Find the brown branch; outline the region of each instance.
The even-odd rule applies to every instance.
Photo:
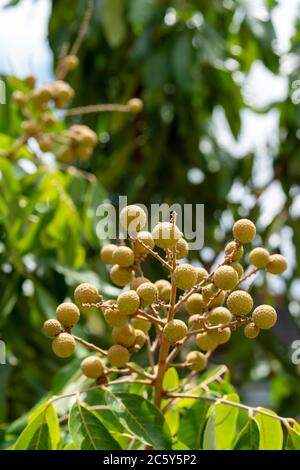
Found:
[[[123,112],[127,113],[130,112],[130,107],[126,104],[94,104],[96,105],[80,106],[82,107],[71,108],[66,111],[65,115],[68,116],[76,116],[94,113],[107,112]]]

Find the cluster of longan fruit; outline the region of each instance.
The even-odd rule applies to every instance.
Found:
[[[74,295],[75,303],[64,303],[59,306],[56,313],[57,319],[47,321],[44,326],[45,334],[55,337],[53,341],[53,350],[59,357],[67,357],[75,351],[75,341],[70,331],[79,318],[81,308],[98,307],[102,310],[105,322],[112,328],[112,340],[114,344],[104,354],[110,366],[118,368],[126,366],[132,355],[143,347],[148,338],[150,328],[154,324],[159,345],[165,340],[171,347],[183,344],[189,338],[195,337],[198,350],[191,351],[186,355],[183,366],[195,371],[202,371],[206,366],[208,357],[213,350],[229,341],[232,331],[243,324],[246,338],[254,339],[263,330],[272,328],[276,322],[277,316],[275,309],[268,305],[261,305],[254,308],[254,301],[251,295],[240,287],[244,279],[262,269],[273,274],[282,274],[287,268],[286,258],[278,254],[271,255],[265,248],[258,247],[249,252],[249,261],[252,266],[250,273],[245,275],[243,266],[240,261],[244,253],[244,245],[252,242],[256,234],[256,227],[249,219],[238,220],[233,227],[233,239],[225,246],[223,262],[211,273],[202,267],[197,267],[185,262],[176,262],[187,257],[189,249],[188,244],[174,221],[158,223],[151,232],[142,230],[146,222],[146,213],[138,206],[134,205],[123,208],[120,214],[120,224],[129,232],[129,246],[125,245],[124,238],[121,245],[106,244],[101,250],[100,257],[104,263],[111,266],[110,273],[111,281],[119,287],[126,287],[115,300],[104,300],[95,287],[89,284],[82,284],[76,288]],[[152,282],[143,275],[140,267],[149,254],[160,260],[169,268],[169,279],[162,279]],[[98,356],[83,360],[82,372],[89,377],[98,378],[109,371]],[[174,316],[183,316],[186,311],[189,316],[187,322]],[[172,317],[169,316],[170,306],[174,311]],[[94,369],[102,373],[95,377]],[[175,296],[171,305],[172,291]],[[154,251],[156,246],[160,251]]]

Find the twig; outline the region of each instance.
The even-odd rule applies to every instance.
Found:
[[[87,2],[87,6],[86,11],[81,24],[78,34],[72,47],[70,51],[71,56],[72,55],[77,55],[83,41],[88,31],[89,26],[93,11],[94,7],[94,0],[88,0]]]
[[[123,112],[127,113],[130,112],[130,107],[126,104],[94,104],[96,105],[80,106],[82,107],[71,108],[66,111],[65,115],[68,116],[76,116],[88,114],[92,113],[109,112]]]

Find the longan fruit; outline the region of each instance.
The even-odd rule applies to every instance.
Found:
[[[67,146],[63,146],[59,149],[58,153],[58,157],[62,162],[67,164],[72,162],[74,159],[74,154],[73,149]]]
[[[131,315],[135,313],[139,308],[140,304],[140,300],[139,296],[136,291],[132,290],[127,291],[120,294],[117,300],[117,305],[120,313],[124,315]]]
[[[218,345],[220,344],[224,344],[230,340],[231,334],[231,330],[229,327],[218,330],[212,330],[208,332],[208,334],[214,342],[215,341]]]
[[[36,83],[36,79],[35,76],[31,75],[27,76],[24,80],[24,82],[29,89],[33,89],[34,88]]]
[[[254,339],[259,335],[260,331],[260,329],[255,325],[256,324],[252,322],[248,324],[247,324],[244,329],[244,333],[245,337],[246,337],[250,339]]]
[[[269,264],[270,260],[270,253],[265,248],[261,247],[257,247],[252,250],[249,254],[249,260],[252,265],[260,269],[265,268]]]
[[[187,354],[186,359],[185,361],[190,370],[199,372],[206,368],[207,364],[207,360],[206,355],[198,351],[191,351],[191,352]]]
[[[146,223],[146,215],[143,209],[136,205],[130,205],[123,208],[120,213],[120,222],[122,226],[130,232],[140,232]]]
[[[202,329],[204,326],[203,317],[199,314],[192,314],[188,319],[188,325],[191,330],[195,330]]]
[[[202,267],[196,267],[197,275],[197,284],[201,283],[208,275],[208,273],[206,269]]]
[[[133,278],[133,272],[131,268],[127,268],[121,267],[118,265],[114,265],[111,270],[110,275],[111,281],[115,284],[120,287],[124,287],[128,284],[130,284]]]
[[[229,323],[232,319],[232,315],[231,312],[225,307],[220,306],[213,308],[209,313],[207,319],[212,326],[216,326],[216,325]]]
[[[217,347],[218,343],[206,332],[202,333],[197,334],[196,339],[196,343],[199,348],[200,349],[204,351],[211,351],[215,349]]]
[[[141,276],[133,279],[130,286],[132,290],[137,290],[138,287],[142,284],[151,281],[148,278]]]
[[[233,231],[233,235],[234,239],[243,244],[251,243],[254,238],[255,238],[256,234],[256,227],[254,223],[248,219],[240,219],[234,223],[232,231]]]
[[[63,59],[62,66],[68,70],[68,71],[72,71],[78,68],[79,64],[79,60],[77,56],[72,54],[73,55],[68,55]]]
[[[112,333],[112,338],[114,343],[119,344],[127,348],[131,347],[134,343],[136,337],[135,330],[132,325],[126,324],[126,325],[119,327],[117,327],[113,328]]]
[[[46,136],[47,135],[42,135],[38,140],[39,146],[41,151],[44,152],[50,152],[53,148],[53,143],[50,137]]]
[[[202,295],[204,303],[207,304],[217,293],[219,289],[212,283],[205,285],[202,289]]]
[[[107,308],[109,309],[105,309],[104,314],[105,321],[106,321],[108,325],[114,328],[115,327],[120,327],[126,325],[128,322],[128,318],[127,316],[120,313],[118,309],[117,309]]]
[[[51,127],[57,123],[57,119],[58,119],[55,115],[50,112],[45,112],[40,115],[40,120],[44,127],[48,128]]]
[[[231,264],[230,266],[235,269],[238,275],[239,280],[244,274],[244,269],[242,265],[238,262],[237,261],[232,263]]]
[[[171,343],[176,343],[176,342],[181,340],[186,336],[188,329],[185,323],[181,320],[176,319],[168,322],[165,326],[163,330],[163,336]]]
[[[217,268],[215,272],[213,277],[214,283],[218,288],[225,290],[230,290],[234,288],[238,282],[238,275],[235,269],[230,266],[225,265],[218,268]]]
[[[155,284],[158,290],[159,298],[162,300],[168,301],[170,298],[171,290],[172,286],[171,286],[170,282],[164,279],[161,279],[157,281],[156,280]]]
[[[286,270],[288,265],[285,257],[279,254],[275,254],[270,256],[270,259],[266,269],[269,273],[277,275],[281,274]]]
[[[158,296],[158,289],[156,285],[150,282],[147,282],[142,284],[138,287],[136,291],[142,302],[143,306],[148,306],[152,304],[157,300]]]
[[[35,121],[31,120],[27,120],[22,122],[22,128],[24,133],[26,137],[35,137],[39,132],[39,127],[37,123]]]
[[[124,346],[118,344],[111,346],[108,350],[107,354],[107,358],[110,364],[114,367],[124,367],[129,360],[130,358],[130,354],[128,350]]]
[[[136,336],[134,345],[139,347],[140,350],[144,345],[146,341],[146,337],[145,333],[141,330],[137,329],[135,329],[135,334]]]
[[[61,333],[61,325],[59,321],[55,319],[50,319],[46,321],[45,320],[43,327],[44,334],[49,337],[54,337]]]
[[[79,285],[75,288],[74,294],[74,298],[75,302],[78,306],[79,307],[83,307],[84,304],[95,304],[99,302],[102,298],[102,297],[99,293],[97,288],[93,285],[89,283],[83,283]]]
[[[66,302],[59,305],[56,310],[56,315],[57,319],[63,326],[67,328],[72,327],[77,323],[80,317],[80,312],[77,306],[73,303],[69,302]]]
[[[113,259],[113,254],[114,252],[117,248],[117,246],[113,244],[107,244],[103,246],[100,252],[100,257],[103,263],[107,264],[108,265],[112,265],[114,264]]]
[[[131,113],[135,113],[133,114],[139,113],[142,111],[143,107],[143,103],[141,99],[137,98],[131,98],[127,103],[128,106]]]
[[[190,295],[185,304],[185,307],[189,315],[197,314],[201,313],[205,305],[205,303],[203,299],[203,296],[199,293],[192,293],[194,294]]]
[[[132,326],[136,329],[134,330],[140,330],[146,333],[149,331],[152,325],[152,323],[148,320],[140,318],[133,318],[131,322]]]
[[[71,334],[67,333],[61,333],[57,336],[56,336],[52,342],[52,347],[54,354],[61,358],[66,358],[70,356],[74,353],[76,345],[76,344],[75,340]]]
[[[177,259],[182,259],[186,257],[187,257],[189,250],[189,246],[186,240],[182,238],[181,239],[180,238],[175,246],[176,250],[176,255]]]
[[[12,95],[12,98],[15,103],[20,107],[22,107],[26,104],[27,100],[27,98],[25,94],[21,91],[19,90],[15,90]]]
[[[92,379],[96,379],[100,377],[104,374],[104,366],[102,361],[99,357],[95,356],[91,356],[86,358],[81,362],[81,370],[83,374],[87,377]]]
[[[173,275],[173,281],[177,288],[178,288],[185,291],[185,290],[189,289],[195,285],[197,281],[197,273],[196,268],[188,264],[181,264],[175,268]]]
[[[59,107],[58,104],[60,105],[64,103],[68,103],[70,101],[74,98],[75,93],[72,87],[67,83],[61,80],[56,80],[52,85],[54,98],[56,102],[56,106]]]
[[[152,231],[152,236],[156,245],[160,248],[166,249],[174,247],[177,243],[180,238],[182,238],[182,234],[178,227],[172,223],[168,222],[161,222],[154,227]]]
[[[254,323],[259,329],[266,330],[272,328],[275,324],[277,320],[277,315],[276,310],[272,307],[268,305],[261,305],[257,307],[256,307],[252,315],[252,319]]]
[[[151,233],[147,231],[142,231],[138,233],[136,238],[142,242],[149,248],[153,250],[155,244]],[[134,244],[135,252],[138,254],[144,254],[148,253],[147,249],[141,244],[137,241],[136,240]]]
[[[225,298],[226,296],[224,291],[220,291],[219,293],[215,294],[211,297],[207,303],[207,306],[212,309],[212,308],[220,306],[224,304]]]
[[[253,307],[253,300],[251,296],[248,292],[241,290],[237,290],[230,293],[230,294],[227,299],[227,306],[231,313],[236,316],[243,316],[249,314]]]
[[[112,258],[113,264],[117,264],[122,267],[128,267],[134,264],[134,253],[132,249],[126,246],[118,246],[114,251],[112,255]]]
[[[225,255],[230,257],[232,261],[237,261],[241,259],[244,253],[244,249],[243,246],[237,243],[235,242],[237,241],[230,241],[225,247]]]

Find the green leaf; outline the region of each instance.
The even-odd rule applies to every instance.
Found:
[[[283,443],[283,433],[280,421],[269,416],[259,413],[257,413],[254,418],[259,430],[260,437],[259,446],[259,450],[281,450]],[[258,410],[265,411],[274,416],[277,416],[275,412],[271,410],[263,408],[258,408]]]
[[[213,409],[210,414],[205,428],[203,439],[203,450],[216,450],[216,443],[215,422],[215,409]]]
[[[175,436],[177,433],[179,428],[180,422],[180,415],[178,409],[172,408],[170,408],[165,414],[165,418],[170,430],[172,436]]]
[[[72,407],[69,418],[69,430],[75,446],[77,449],[86,450],[119,450],[121,449],[118,443],[107,430],[103,424],[94,413],[85,406],[80,404],[78,401]]]
[[[106,398],[107,404],[111,407],[111,411],[115,414],[125,428],[146,444],[153,446],[154,449],[171,449],[171,440],[170,431],[162,414],[157,408],[148,401],[142,397],[137,395],[125,393],[113,393],[107,389]]]
[[[187,447],[184,443],[180,441],[177,441],[173,443],[172,448],[174,450],[190,450],[189,447]]]
[[[126,37],[127,29],[126,31],[125,12],[125,5],[126,5],[124,0],[104,0],[104,3],[102,13],[102,21],[104,33],[107,41],[111,47],[116,47],[120,46]]]
[[[300,426],[296,422],[293,427],[289,426],[287,426],[287,430],[288,434],[286,443],[285,448],[287,450],[300,450]]]
[[[236,450],[258,450],[259,446],[259,431],[258,427],[256,423],[253,419],[250,419],[248,423],[246,423],[246,424],[240,432],[237,438],[234,448]]]
[[[180,424],[178,435],[178,439],[183,443],[189,448],[194,450],[200,448],[201,438],[206,421],[207,412],[209,408],[209,406],[207,402],[203,400],[198,400],[189,408],[187,408],[185,413],[181,419]]]
[[[163,383],[163,389],[166,390],[172,389],[176,388],[179,384],[180,383],[178,374],[177,370],[173,367],[168,369],[164,376]]]

